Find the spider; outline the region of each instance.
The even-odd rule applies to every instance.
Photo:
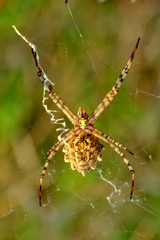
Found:
[[[131,173],[132,177],[132,182],[131,186],[130,199],[132,198],[134,187],[135,170],[132,167],[124,154],[120,149],[122,149],[133,155],[134,155],[130,150],[110,137],[111,136],[106,135],[94,127],[94,123],[107,106],[108,106],[118,93],[120,87],[122,83],[129,71],[132,62],[139,44],[140,38],[138,38],[137,42],[133,51],[126,65],[120,74],[114,85],[94,111],[91,115],[88,115],[86,107],[80,107],[76,117],[55,91],[53,87],[53,83],[50,81],[42,68],[39,63],[39,57],[37,52],[35,46],[31,43],[19,32],[15,26],[13,26],[16,32],[31,48],[32,53],[36,66],[37,70],[37,74],[41,81],[44,85],[47,90],[50,97],[53,101],[68,118],[75,127],[72,129],[47,152],[46,157],[46,161],[40,177],[39,203],[41,207],[42,185],[43,180],[48,166],[51,160],[59,149],[63,146],[64,158],[64,162],[70,162],[72,170],[76,170],[85,176],[88,171],[96,168],[97,161],[102,161],[102,150],[104,149],[104,145],[99,141],[101,140],[106,143],[121,157]]]

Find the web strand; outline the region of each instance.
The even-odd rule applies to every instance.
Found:
[[[77,23],[76,22],[76,21],[73,15],[70,7],[67,0],[65,2],[69,13],[73,22],[74,25],[81,39],[86,52],[90,62],[93,68],[98,80],[99,80],[99,76],[97,71],[95,65],[92,60],[88,50],[87,48],[87,44],[88,45],[93,48],[85,39],[80,30]]]
[[[46,92],[47,92],[54,102],[54,98],[59,97],[53,91],[53,99],[50,95],[51,95],[50,90],[53,89],[54,83],[49,80],[51,79],[49,79],[40,65],[39,60],[39,56],[37,51],[35,45],[28,41],[26,37],[22,35],[14,25],[12,26],[17,34],[31,47],[32,53],[33,54],[37,69],[38,69],[38,71],[37,73],[40,79],[43,84],[43,97],[42,104],[49,116],[50,116],[51,120],[52,123],[62,125],[62,127],[56,129],[57,131],[61,131],[61,132],[58,137],[59,142],[62,138],[62,135],[70,129],[66,128],[66,124],[63,117],[58,119],[55,117],[56,110],[50,110],[47,105],[46,100],[48,100],[48,94],[46,97]],[[72,116],[72,112],[66,107],[66,112],[68,116]],[[65,108],[65,103],[64,106]]]

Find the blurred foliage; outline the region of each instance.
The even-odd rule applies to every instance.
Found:
[[[160,178],[160,164],[159,160],[160,144],[160,122],[159,118],[160,88],[160,5],[158,0],[148,1],[137,0],[123,1],[91,0],[69,1],[70,6],[76,22],[85,39],[85,45],[80,37],[63,0],[41,0],[37,1],[3,0],[0,4],[1,8],[0,23],[0,77],[1,86],[0,91],[0,161],[1,167],[0,216],[1,220],[0,229],[1,239],[56,239],[99,240],[109,239],[122,240],[126,239],[139,240],[160,239],[160,194],[159,190]],[[126,154],[136,172],[135,190],[132,203],[128,201],[130,191],[131,177],[127,168],[119,156],[106,146],[106,150],[103,154],[104,158],[103,163],[98,163],[97,170],[89,172],[84,179],[78,172],[71,170],[69,164],[64,164],[61,149],[56,155],[50,165],[44,180],[42,200],[45,205],[40,208],[38,204],[39,177],[45,161],[45,154],[57,141],[56,125],[51,124],[49,117],[42,106],[42,86],[36,75],[36,71],[30,49],[20,37],[11,29],[13,24],[36,46],[40,56],[40,62],[48,76],[54,82],[56,90],[71,110],[76,113],[79,106],[86,106],[90,114],[112,86],[129,57],[138,37],[141,37],[140,45],[128,76],[115,100],[99,118],[95,126],[135,152],[135,156],[131,157]],[[121,194],[113,193],[114,188],[100,177],[100,169],[104,178],[113,183],[121,190]],[[56,117],[64,117],[68,127],[72,128],[71,124],[59,110]],[[52,108],[58,110],[53,103]],[[106,199],[110,196],[111,203]]]

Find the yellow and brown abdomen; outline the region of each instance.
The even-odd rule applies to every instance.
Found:
[[[91,169],[95,169],[96,167],[97,161],[102,161],[102,156],[101,152],[104,147],[97,138],[92,135],[91,135],[84,132],[79,134],[79,135],[74,137],[64,146],[63,151],[65,153],[64,160],[65,162],[69,162],[71,163],[71,167],[73,170],[77,170],[79,172],[84,176],[85,176],[87,172]]]

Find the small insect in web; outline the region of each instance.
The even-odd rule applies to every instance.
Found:
[[[101,140],[106,143],[121,157],[131,173],[132,178],[132,182],[130,196],[130,200],[132,198],[134,187],[135,170],[132,167],[124,154],[120,149],[122,149],[133,155],[134,155],[130,150],[110,137],[111,136],[106,135],[94,127],[94,123],[107,106],[108,106],[118,93],[120,87],[122,83],[129,71],[132,62],[139,44],[140,38],[139,38],[133,51],[126,65],[120,74],[114,85],[94,111],[91,115],[88,115],[86,107],[79,107],[78,111],[77,116],[70,110],[59,96],[55,91],[52,82],[48,78],[41,66],[40,66],[38,53],[37,52],[35,46],[31,43],[19,32],[15,26],[13,26],[16,32],[31,48],[32,53],[36,66],[37,70],[37,74],[44,86],[47,90],[50,97],[53,101],[68,118],[75,127],[71,130],[49,150],[46,155],[46,161],[40,177],[39,203],[41,207],[42,185],[43,180],[48,166],[51,160],[59,149],[63,146],[64,157],[64,161],[70,163],[72,170],[76,170],[85,176],[87,172],[91,169],[95,170],[98,161],[102,161],[102,150],[104,149],[104,145],[99,141]]]

